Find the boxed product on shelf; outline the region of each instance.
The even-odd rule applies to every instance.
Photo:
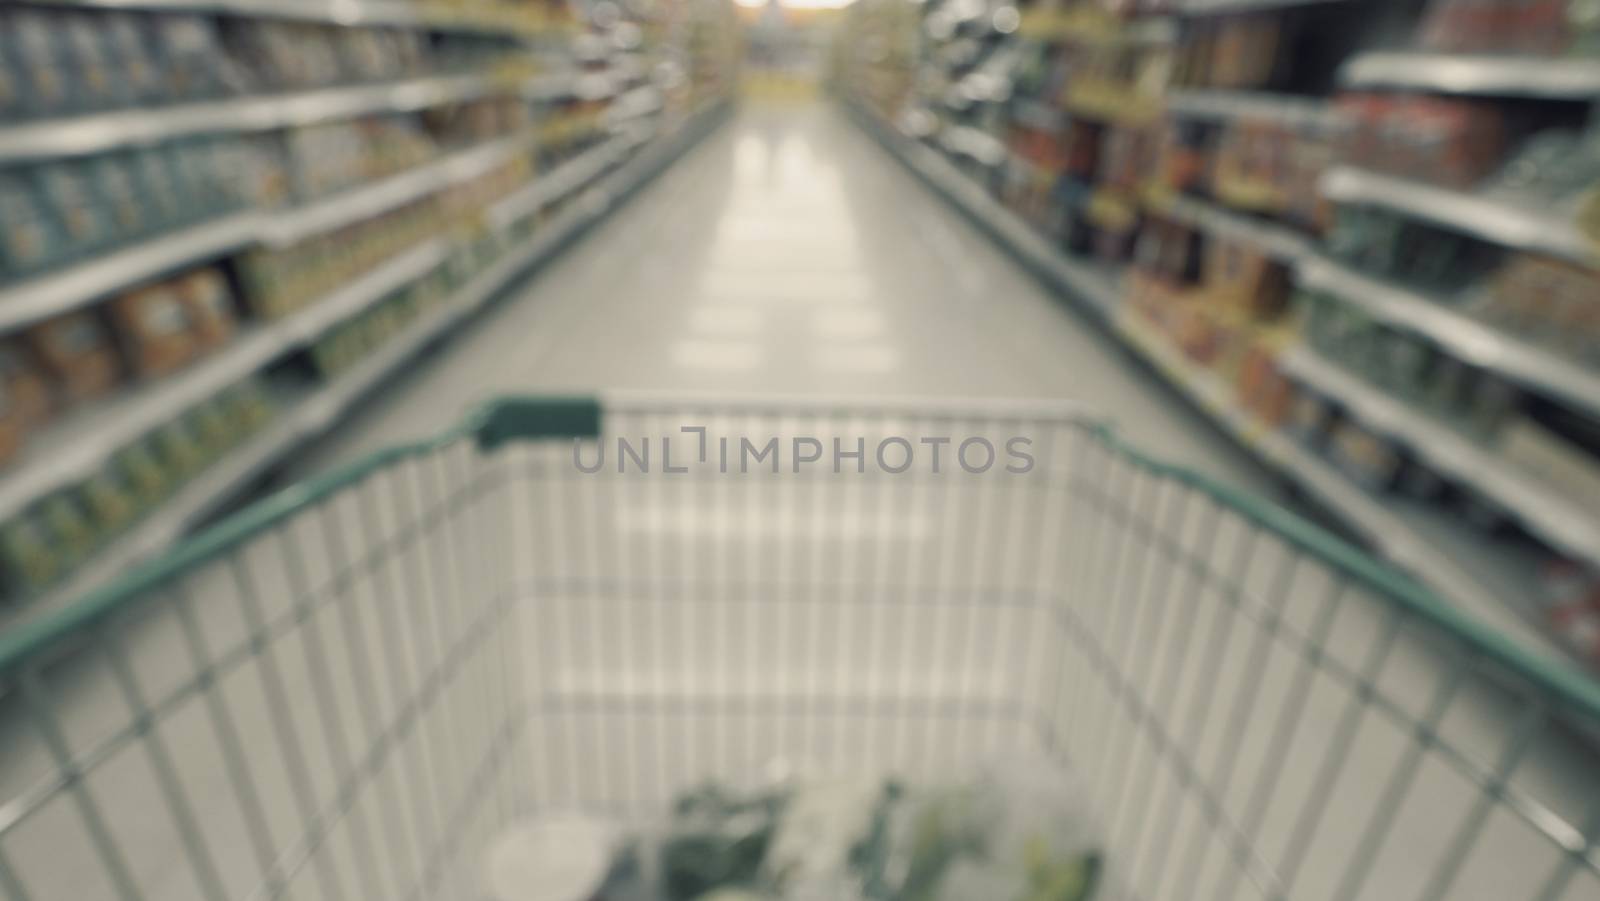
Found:
[[[48,585],[57,578],[63,567],[53,548],[55,542],[36,513],[29,512],[13,517],[0,526],[0,577],[3,577],[8,594],[15,596],[34,592]]]
[[[171,227],[191,221],[195,216],[195,211],[187,205],[183,191],[179,188],[179,174],[173,165],[174,161],[164,148],[153,147],[131,151],[129,155],[137,183],[141,189],[142,205],[146,219],[153,228]]]
[[[184,307],[197,348],[202,351],[214,349],[226,343],[234,334],[236,317],[233,293],[226,276],[218,268],[204,268],[179,277],[173,281],[173,287]]]
[[[181,367],[192,359],[197,349],[191,321],[175,283],[159,283],[132,291],[112,300],[107,306],[110,319],[119,334],[133,373],[146,378],[167,374]]]
[[[1582,0],[1431,0],[1420,28],[1422,46],[1432,51],[1459,53],[1512,53],[1532,55],[1558,54],[1563,52],[1592,50],[1593,34],[1599,23],[1591,5]]]
[[[1498,267],[1503,254],[1500,248],[1473,237],[1409,218],[1387,209],[1356,205],[1341,205],[1334,219],[1325,246],[1329,255],[1371,275],[1381,276],[1417,288],[1439,303],[1466,303]]]
[[[51,550],[59,566],[71,568],[89,556],[99,540],[94,524],[82,505],[75,491],[62,491],[44,501],[40,507],[40,522],[50,537]]]
[[[1206,182],[1210,193],[1227,205],[1243,211],[1274,216],[1306,230],[1321,231],[1326,215],[1319,188],[1320,178],[1336,157],[1335,136],[1330,125],[1319,121],[1283,122],[1243,118],[1217,128],[1214,144],[1192,137],[1187,142],[1208,149]]]
[[[1480,98],[1395,94],[1355,93],[1341,96],[1336,103],[1344,120],[1343,158],[1359,166],[1453,188],[1470,188],[1495,171],[1514,142],[1519,129],[1508,119],[1505,104]]]
[[[1277,366],[1276,357],[1272,349],[1262,342],[1252,342],[1244,351],[1239,362],[1236,384],[1240,405],[1259,421],[1270,427],[1280,427],[1289,417],[1295,397],[1294,387]]]
[[[135,503],[136,517],[152,509],[168,496],[175,487],[175,478],[162,463],[152,440],[146,437],[118,451],[112,458],[111,470],[126,486]]]
[[[0,170],[0,278],[15,279],[28,276],[48,267],[64,256],[66,250],[65,243],[38,190],[26,173],[16,170]]]
[[[439,145],[450,147],[461,147],[474,145],[499,137],[521,132],[531,125],[532,117],[529,105],[519,99],[503,97],[489,97],[461,103],[439,105],[422,111],[420,119],[423,128]]]
[[[229,92],[230,85],[227,70],[227,58],[214,20],[200,15],[169,14],[154,17],[151,22],[158,57],[161,61],[164,85],[163,96],[170,101],[209,99]]]
[[[4,464],[19,453],[26,439],[28,430],[28,417],[26,411],[14,400],[4,384],[0,384],[0,464]]]
[[[109,212],[99,202],[91,181],[87,164],[77,160],[66,160],[34,166],[32,172],[40,193],[53,214],[60,233],[64,238],[68,252],[74,256],[93,253],[112,241],[114,233]]]
[[[1328,453],[1336,465],[1354,480],[1375,491],[1386,491],[1397,486],[1406,463],[1404,454],[1399,444],[1391,439],[1367,428],[1357,420],[1347,417],[1335,422],[1328,439]]]
[[[1530,254],[1516,254],[1491,278],[1489,290],[1478,299],[1475,312],[1502,328],[1596,365],[1600,365],[1600,273],[1592,268]]]
[[[56,386],[60,388],[68,400],[78,402],[105,394],[121,382],[123,375],[120,357],[112,339],[97,317],[92,313],[76,312],[57,317],[28,329],[27,336],[31,347]]]
[[[85,20],[89,27],[102,29],[103,40],[111,67],[128,103],[139,104],[159,102],[162,98],[161,64],[148,39],[144,23],[138,14],[110,11],[102,11]]]
[[[283,137],[282,166],[293,196],[303,201],[320,200],[330,192],[393,175],[424,163],[438,156],[442,149],[414,115],[390,115],[322,124],[288,130]]]
[[[76,92],[64,45],[49,13],[38,9],[15,9],[6,11],[0,22],[0,32],[10,36],[8,49],[14,57],[14,65],[24,86],[22,92],[29,115],[45,115],[69,109],[75,100]]]
[[[102,535],[114,535],[124,530],[136,519],[138,512],[137,501],[122,474],[113,467],[108,467],[88,478],[82,487],[81,494],[85,509],[95,529]]]
[[[1592,205],[1595,190],[1600,186],[1600,136],[1579,124],[1557,120],[1554,124],[1542,121],[1539,128],[1516,146],[1514,151],[1482,186],[1484,193],[1509,204],[1527,209],[1547,209],[1556,217],[1577,221],[1582,228],[1586,203]]]
[[[236,170],[232,144],[225,140],[196,139],[135,151],[110,153],[94,157],[15,165],[0,172],[0,278],[19,279],[146,238],[168,228],[208,218],[236,209],[243,200],[232,181]]]
[[[206,456],[214,461],[245,436],[232,427],[224,404],[219,398],[213,398],[198,405],[186,414],[186,421],[190,432],[197,440]]]
[[[1286,309],[1290,291],[1290,272],[1286,266],[1262,253],[1250,244],[1213,235],[1206,240],[1203,278],[1207,294],[1226,308],[1235,310],[1249,317],[1265,321],[1276,318]]]
[[[6,397],[6,417],[8,424],[30,430],[47,421],[52,415],[54,408],[50,385],[37,360],[24,344],[14,339],[0,340],[0,389]]]
[[[57,29],[62,33],[65,53],[79,89],[79,106],[90,110],[115,107],[128,103],[132,98],[128,84],[121,79],[108,44],[103,40],[107,35],[95,18],[87,14],[70,14],[61,17],[56,23]]]
[[[1202,266],[1201,238],[1190,226],[1156,217],[1149,220],[1139,234],[1134,251],[1133,264],[1142,273],[1177,285],[1194,285],[1198,280]]]
[[[253,314],[264,319],[276,319],[295,311],[441,228],[441,224],[430,215],[436,207],[424,201],[285,247],[258,246],[239,257],[239,270],[247,302]]]
[[[145,199],[137,183],[137,175],[132,157],[121,154],[109,154],[93,159],[89,164],[93,183],[108,211],[112,230],[118,240],[126,240],[155,230],[161,226],[147,220]]]
[[[1270,13],[1225,17],[1193,23],[1178,55],[1178,70],[1181,83],[1192,86],[1234,89],[1264,88],[1280,77],[1285,66],[1283,24],[1281,17]]]
[[[181,483],[190,479],[201,471],[209,461],[203,445],[182,419],[177,419],[159,428],[153,435],[153,448],[174,481]]]

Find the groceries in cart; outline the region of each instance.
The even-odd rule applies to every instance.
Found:
[[[751,788],[712,782],[680,795],[657,824],[631,827],[585,815],[551,814],[506,833],[490,852],[488,880],[494,901],[1089,901],[1102,879],[1102,858],[1083,796],[1066,772],[1040,758],[1004,757],[991,761],[964,779],[908,780],[895,777],[788,777]]]

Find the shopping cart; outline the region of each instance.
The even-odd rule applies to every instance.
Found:
[[[1054,405],[675,401],[635,396],[594,400],[508,399],[437,440],[389,451],[259,504],[107,590],[5,637],[0,652],[0,893],[7,901],[480,898],[483,849],[503,830],[537,813],[570,810],[648,818],[678,792],[711,777],[741,778],[779,759],[820,772],[895,772],[913,780],[957,777],[996,753],[1048,754],[1086,784],[1111,874],[1103,897],[1198,899],[1600,899],[1600,756],[1594,750],[1600,695],[1588,680],[1525,654],[1394,573],[1286,512],[1140,454],[1073,409]]]

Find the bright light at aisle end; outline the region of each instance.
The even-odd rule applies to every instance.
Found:
[[[841,9],[853,4],[856,0],[775,0],[781,7],[791,9]],[[766,6],[774,0],[735,0],[737,5],[749,8],[761,8]]]

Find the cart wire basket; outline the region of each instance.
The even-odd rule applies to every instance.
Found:
[[[105,590],[24,622],[0,639],[0,897],[8,901],[139,901],[484,899],[484,849],[529,816],[573,810],[642,820],[707,778],[738,779],[780,759],[824,772],[894,773],[908,780],[957,779],[994,755],[1030,751],[1081,781],[1106,857],[1103,899],[1600,899],[1600,694],[1587,678],[1522,650],[1394,572],[1283,510],[1137,452],[1076,407],[1042,403],[748,401],[612,395],[496,401],[436,440],[390,450],[259,503]]]

